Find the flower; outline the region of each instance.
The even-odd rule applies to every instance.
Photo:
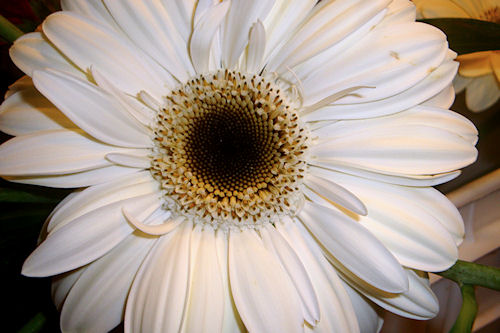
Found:
[[[487,109],[497,102],[500,97],[500,51],[485,51],[459,55],[456,60],[460,62],[458,74],[454,82],[455,90],[459,93],[465,89],[465,94],[467,108],[475,112],[479,112]],[[419,15],[424,18],[450,17],[467,18],[477,19],[491,22],[500,23],[500,2],[496,0],[423,0],[414,0]]]
[[[463,238],[463,224],[456,208],[432,186],[455,178],[461,168],[475,161],[477,133],[470,121],[448,110],[454,96],[451,83],[458,66],[442,32],[428,25],[415,22],[415,9],[409,1],[266,1],[134,1],[62,1],[63,11],[47,17],[42,32],[23,35],[10,50],[13,61],[30,76],[13,85],[1,109],[0,129],[16,137],[1,145],[0,175],[13,182],[77,189],[56,207],[44,229],[43,240],[22,266],[26,276],[54,276],[53,299],[60,310],[62,331],[106,332],[124,320],[125,332],[238,332],[300,332],[311,329],[320,332],[376,331],[381,325],[378,306],[407,317],[426,320],[436,314],[438,305],[423,272],[448,269],[457,259],[457,246]]]

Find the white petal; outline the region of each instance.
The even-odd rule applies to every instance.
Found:
[[[472,111],[477,112],[483,111],[494,105],[498,101],[500,97],[500,88],[497,82],[496,77],[492,74],[488,74],[473,79],[467,86],[466,91],[466,104],[468,108]]]
[[[136,277],[128,298],[125,316],[125,332],[178,332],[180,328],[184,310],[188,295],[189,267],[191,242],[192,224],[186,221],[181,228],[178,228],[173,232],[161,237],[142,265]]]
[[[417,275],[413,270],[404,269],[409,281],[409,290],[400,294],[381,294],[374,290],[365,290],[357,285],[352,280],[348,280],[349,283],[365,296],[378,305],[398,315],[408,318],[422,320],[433,318],[437,313],[439,309],[439,304],[437,299],[430,287],[428,279]]]
[[[159,0],[153,1],[140,1],[132,0],[116,1],[113,0],[109,1],[103,1],[117,23],[127,36],[141,49],[155,60],[181,82],[185,82],[194,74],[194,70],[189,59],[186,41],[179,33],[176,28],[174,14],[170,10],[171,5],[166,7]]]
[[[190,43],[190,54],[193,65],[197,73],[204,73],[208,70],[209,62],[209,58],[212,41],[217,30],[225,17],[230,5],[231,1],[227,0],[209,8],[196,24],[194,28]]]
[[[394,96],[377,101],[359,104],[348,104],[344,105],[338,104],[328,106],[305,115],[301,118],[305,121],[332,120],[339,119],[354,119],[371,118],[396,113],[410,108],[425,101],[434,96],[449,85],[456,73],[458,67],[458,63],[451,61],[446,61],[424,79],[412,87]]]
[[[383,322],[383,313],[371,302],[356,291],[348,284],[342,281],[344,288],[348,293],[356,313],[358,324],[360,329],[360,333],[377,333],[381,330]]]
[[[107,26],[96,22],[72,12],[59,12],[49,16],[43,23],[43,31],[56,46],[62,52],[81,69],[86,72],[93,66],[121,90],[134,96],[141,90],[145,90],[157,98],[166,94],[174,83],[169,74],[163,69],[149,60],[135,47]]]
[[[364,178],[371,179],[392,184],[408,186],[435,186],[449,181],[459,176],[461,172],[457,171],[432,175],[408,175],[395,173],[385,174],[370,170],[361,169],[356,167],[349,166],[342,163],[336,163],[313,161],[309,161],[310,165],[318,166],[322,168],[339,171]]]
[[[232,295],[239,313],[247,329],[251,332],[303,332],[303,324],[302,313],[299,298],[290,278],[272,254],[267,251],[256,233],[253,229],[240,230],[232,229],[229,236],[229,270]]]
[[[22,272],[24,275],[36,277],[54,275],[74,269],[89,263],[105,254],[126,237],[134,231],[124,218],[120,208],[125,207],[140,219],[146,218],[161,205],[156,194],[149,194],[121,201],[99,208],[76,219],[51,234],[25,261]]]
[[[439,30],[429,25],[412,22],[375,29],[365,36],[359,43],[345,51],[330,58],[328,63],[320,66],[302,81],[304,88],[306,105],[313,104],[330,95],[354,86],[363,86],[368,87],[356,90],[357,96],[345,96],[334,104],[364,103],[381,99],[396,95],[413,86],[426,77],[433,70],[441,64],[447,53],[446,36]],[[366,54],[371,54],[367,58]]]
[[[386,7],[389,1],[385,0],[370,1],[361,5],[359,1],[345,0],[343,1],[331,1],[319,4],[311,12],[305,22],[289,41],[273,56],[266,68],[270,71],[274,71],[285,72],[286,66],[292,67],[310,58],[346,37],[347,35],[380,12]]]
[[[176,228],[184,219],[184,217],[169,218],[170,216],[163,220],[161,224],[155,225],[149,225],[140,221],[140,220],[131,215],[125,208],[121,208],[123,213],[128,222],[132,224],[134,227],[146,234],[151,235],[163,235],[168,233]]]
[[[305,183],[306,185],[318,194],[333,202],[342,206],[350,210],[355,213],[362,215],[366,215],[367,211],[365,205],[353,194],[341,186],[327,179],[323,178],[317,177],[311,174],[306,176]]]
[[[224,68],[232,69],[235,66],[248,41],[249,32],[252,24],[258,20],[262,20],[264,15],[267,14],[274,4],[274,0],[256,0],[252,1],[244,0],[232,0],[231,5],[226,17],[225,23],[223,27],[221,43],[222,47],[222,63]]]
[[[326,249],[328,257],[341,270],[347,270],[363,280],[379,289],[391,292],[401,292],[407,289],[407,279],[401,266],[390,252],[364,227],[340,212],[315,204],[306,202],[302,210],[298,215],[301,220],[315,236]]]
[[[329,125],[324,126],[314,131],[314,134],[318,135],[319,139],[323,139],[328,138],[329,140],[349,135],[357,135],[376,128],[384,128],[391,133],[394,127],[400,127],[416,125],[423,125],[447,131],[458,135],[469,141],[473,146],[477,141],[477,136],[478,132],[472,122],[463,116],[450,110],[423,105],[421,106],[416,106],[408,110],[392,115],[368,119],[348,120],[338,121]]]
[[[57,276],[53,279],[51,289],[51,293],[52,299],[59,312],[61,310],[65,300],[70,291],[79,278],[82,274],[87,268],[87,265],[80,268]]]
[[[267,225],[260,230],[260,233],[266,249],[275,254],[276,257],[291,279],[300,297],[304,319],[313,326],[320,320],[320,314],[318,300],[310,279],[302,263],[293,249],[271,225]]]
[[[457,237],[461,226],[463,236],[463,224],[450,208],[451,203],[446,198],[437,196],[433,189],[404,187],[366,180],[340,173],[323,170],[315,170],[324,177],[340,184],[356,194],[366,205],[368,212],[368,216],[355,216],[356,220],[369,230],[389,249],[402,265],[427,271],[442,271],[451,266],[456,260],[458,255],[455,241],[440,222],[439,217],[450,228]]]
[[[133,152],[127,153],[112,153],[106,154],[105,158],[115,164],[124,166],[137,168],[144,169],[148,169],[151,165],[151,161],[149,157],[150,150],[138,150]]]
[[[80,131],[74,131],[62,129],[56,130],[45,131],[13,138],[0,146],[0,152],[3,157],[0,163],[0,174],[11,176],[52,175],[69,174],[109,166],[112,164],[104,158],[106,154],[115,151],[119,152],[122,151],[127,152],[125,148],[118,148],[103,144],[86,135]]]
[[[343,287],[340,279],[334,269],[327,261],[324,257],[316,241],[312,239],[309,233],[301,227],[300,223],[297,224],[289,219],[285,219],[284,221],[276,224],[277,229],[294,249],[304,266],[312,282],[317,295],[320,307],[320,320],[314,327],[314,332],[322,332],[326,333],[335,332],[359,332],[355,313],[348,295]]]
[[[217,251],[215,232],[211,227],[205,227],[202,232],[199,227],[195,227],[192,237],[195,238],[195,234],[198,233],[199,242],[195,248],[192,243],[192,250],[197,252],[192,253],[192,267],[188,302],[183,323],[183,332],[198,332],[202,333],[221,332],[222,330],[224,318],[224,287],[222,277]]]
[[[121,322],[128,293],[134,278],[147,253],[155,243],[156,239],[134,235],[130,235],[106,255],[92,263],[80,277],[71,290],[64,304],[61,314],[61,329],[65,332],[76,332],[80,331],[95,332],[108,332]]]
[[[85,131],[96,138],[107,143],[120,146],[144,148],[152,145],[148,132],[137,123],[130,115],[123,111],[119,104],[108,94],[101,89],[87,82],[65,74],[61,72],[51,71],[36,71],[33,79],[36,87],[60,109],[64,114]]]
[[[257,22],[253,24],[250,33],[247,53],[246,62],[246,72],[251,73],[259,73],[262,67],[262,63],[266,44],[266,33],[262,23],[259,19]]]
[[[426,106],[437,107],[443,109],[449,109],[452,105],[455,99],[455,93],[456,93],[452,84],[450,84],[450,85],[442,90],[437,94],[424,102],[420,105]]]
[[[226,333],[247,332],[247,331],[242,322],[235,305],[231,292],[231,288],[229,282],[228,255],[228,232],[219,228],[216,232],[216,241],[218,261],[220,266],[220,274],[222,278],[224,289],[223,287],[224,297],[224,323],[221,332]]]
[[[17,39],[9,51],[9,53],[14,63],[29,76],[33,76],[33,72],[36,70],[42,70],[50,68],[66,72],[69,72],[81,78],[85,78],[85,73],[82,72],[67,59],[39,32],[33,32],[24,35]]]
[[[73,188],[84,187],[99,184],[110,181],[120,177],[138,172],[138,169],[112,165],[110,166],[104,167],[76,173],[48,176],[43,175],[41,176],[4,176],[3,178],[9,181],[24,184],[28,184],[58,188]]]
[[[424,125],[405,124],[405,126],[372,128],[363,132],[336,138],[312,147],[311,154],[316,160],[344,163],[351,166],[383,173],[393,173],[419,175],[442,173],[453,171],[469,165],[476,160],[477,151],[469,141],[444,129],[436,128]]]
[[[153,135],[150,127],[156,116],[154,111],[159,110],[158,108],[153,111],[136,98],[124,93],[117,88],[100,73],[95,68],[91,68],[90,71],[97,85],[110,94],[113,98],[125,112],[125,118],[129,119],[131,117],[138,122],[133,122],[133,125],[138,127],[139,130],[146,133],[151,136]],[[146,94],[148,94],[143,91],[137,95]],[[139,123],[144,125],[140,127]]]
[[[302,23],[305,18],[316,4],[317,0],[276,0],[273,7],[265,19],[264,22],[265,29],[268,34],[268,42],[266,46],[266,58],[274,51],[279,49],[284,43],[288,41],[295,31]]]
[[[92,1],[84,0],[61,0],[61,7],[64,11],[68,11],[76,13],[98,22],[101,24],[107,24],[114,29],[118,29],[115,22],[111,16],[109,12],[103,2],[99,0],[90,0]]]
[[[134,174],[125,176],[105,183],[89,187],[73,196],[62,204],[58,205],[57,210],[53,212],[47,230],[50,233],[77,218],[90,212],[107,205],[133,197],[148,194],[159,192],[159,184],[151,176],[150,172],[139,172]]]
[[[62,113],[48,100],[32,86],[16,92],[12,94],[4,101],[0,107],[0,130],[10,135],[17,136],[44,130],[48,130],[65,128],[73,129],[78,127]]]

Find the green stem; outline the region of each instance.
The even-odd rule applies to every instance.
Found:
[[[472,332],[472,327],[478,311],[477,304],[475,297],[475,293],[474,286],[466,284],[461,285],[462,300],[462,306],[459,314],[454,324],[449,333],[467,333]]]
[[[0,37],[11,43],[12,43],[18,38],[24,34],[23,32],[8,20],[0,14]]]
[[[33,333],[40,332],[46,322],[46,318],[43,313],[40,312],[35,315],[31,320],[18,331],[18,333]]]
[[[458,260],[452,267],[445,271],[435,273],[437,274],[454,281],[461,285],[463,284],[476,285],[496,290],[500,290],[500,269],[493,267]]]

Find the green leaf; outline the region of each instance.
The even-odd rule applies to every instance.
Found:
[[[467,333],[472,332],[472,327],[477,314],[478,309],[475,294],[474,286],[466,284],[461,285],[462,300],[462,306],[459,314],[453,326],[450,331],[450,333]]]
[[[8,188],[4,188],[0,187],[0,203],[56,203],[61,200],[58,198],[54,198],[34,193],[27,192],[19,190]]]
[[[500,290],[500,269],[494,267],[458,260],[452,267],[445,271],[434,273],[449,279],[461,284],[465,284],[476,285],[496,290]]]
[[[0,14],[0,37],[11,43],[13,43],[16,39],[24,34],[22,31]]]
[[[40,312],[35,315],[31,320],[18,331],[18,333],[33,333],[40,332],[46,322],[46,318],[44,314]]]
[[[459,54],[463,54],[491,50],[500,50],[500,24],[481,20],[457,18],[436,18],[432,19],[423,19],[418,21],[430,24],[440,29],[447,35],[450,48]]]

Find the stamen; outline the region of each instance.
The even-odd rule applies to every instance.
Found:
[[[175,213],[193,217],[193,221],[219,226],[238,225],[253,225],[271,221],[281,215],[290,215],[299,208],[302,194],[297,190],[302,181],[305,168],[304,154],[307,149],[308,136],[298,117],[288,94],[277,84],[257,75],[248,75],[227,70],[199,76],[173,92],[165,98],[165,104],[158,114],[155,132],[155,147],[151,162],[153,176],[161,183],[167,208]]]

